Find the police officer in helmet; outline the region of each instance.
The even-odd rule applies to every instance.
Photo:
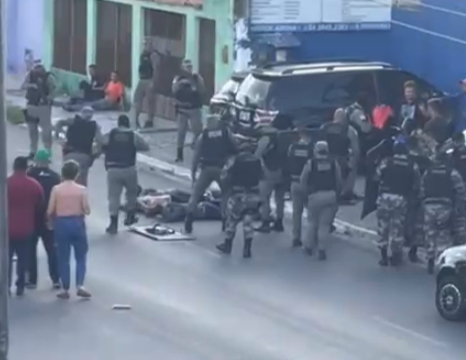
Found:
[[[420,173],[417,165],[409,156],[408,148],[403,142],[395,142],[393,149],[393,156],[383,159],[376,171],[376,176],[380,182],[376,213],[378,222],[379,246],[381,253],[381,259],[379,264],[386,267],[389,263],[393,266],[398,266],[402,260],[402,253],[405,237],[406,220],[408,215],[409,203],[419,195],[419,189]]]
[[[100,153],[101,147],[103,144],[103,137],[101,130],[96,121],[92,120],[93,110],[91,107],[84,107],[79,115],[74,118],[61,120],[56,124],[55,129],[57,137],[61,132],[63,127],[67,126],[66,137],[66,141],[63,147],[63,161],[74,160],[79,164],[80,170],[78,177],[76,181],[83,186],[87,186],[89,170],[93,163],[95,156]]]
[[[232,245],[238,223],[243,221],[243,235],[244,239],[243,258],[251,258],[251,249],[254,233],[253,222],[254,214],[257,212],[259,204],[259,183],[262,176],[262,167],[261,160],[253,152],[253,146],[246,142],[240,145],[240,153],[229,159],[222,172],[221,177],[222,183],[227,195],[227,199],[226,212],[227,216],[226,225],[226,237],[225,241],[217,246],[217,249],[224,254],[230,254],[232,249]]]
[[[461,176],[449,163],[446,154],[438,150],[434,155],[432,163],[423,176],[421,180],[421,195],[424,217],[424,233],[427,250],[428,272],[432,274],[434,270],[434,265],[438,255],[444,250],[453,245],[452,232],[452,225],[454,220],[455,208],[460,208],[464,210],[466,194],[465,186]]]
[[[310,134],[309,130],[303,126],[298,128],[298,132],[299,140],[290,145],[288,152],[288,174],[291,180],[291,194],[293,211],[292,216],[293,227],[292,230],[292,246],[297,247],[302,246],[301,235],[302,218],[304,207],[307,206],[307,195],[305,189],[301,186],[300,179],[303,169],[308,160],[312,157],[312,147]]]
[[[328,143],[324,141],[318,141],[314,147],[313,158],[308,161],[303,170],[300,181],[302,186],[306,191],[308,202],[308,213],[309,227],[305,247],[307,254],[311,256],[318,249],[319,260],[326,260],[326,244],[330,235],[331,227],[338,209],[337,195],[341,189],[342,183],[340,168],[337,161],[330,156]]]
[[[134,224],[137,220],[135,213],[138,193],[139,189],[138,184],[138,178],[136,166],[136,156],[138,151],[149,151],[149,146],[145,139],[135,132],[130,129],[130,119],[125,115],[120,115],[118,119],[118,127],[113,129],[104,138],[105,167],[107,171],[108,201],[110,217],[110,223],[106,231],[108,234],[116,234],[118,230],[118,219],[120,207],[120,199],[123,188],[126,190],[127,208],[126,218],[124,224],[127,226]]]
[[[197,205],[207,188],[215,181],[221,186],[220,179],[221,172],[228,158],[236,152],[237,145],[236,140],[230,131],[222,124],[221,119],[218,115],[210,115],[207,119],[207,125],[198,139],[195,146],[192,167],[193,192],[187,207],[187,214],[185,220],[185,233],[191,233],[193,225],[193,213]],[[199,166],[201,170],[199,176],[196,180],[196,173]],[[222,214],[225,210],[224,199],[222,202]]]

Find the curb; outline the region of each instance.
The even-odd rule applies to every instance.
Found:
[[[156,169],[165,173],[187,180],[191,181],[191,172],[187,169],[181,166],[173,164],[141,153],[137,155],[137,162],[146,166],[152,171]],[[336,228],[336,233],[347,236],[356,236],[362,238],[367,238],[367,239],[375,242],[377,239],[377,232],[373,230],[361,227],[342,220],[337,218],[336,217],[334,224]],[[285,213],[290,217],[292,213],[292,206],[290,202],[285,202]]]

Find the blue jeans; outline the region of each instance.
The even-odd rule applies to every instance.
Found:
[[[54,235],[57,248],[58,263],[60,276],[64,290],[69,290],[70,286],[70,262],[71,248],[73,248],[76,265],[76,286],[78,287],[83,286],[86,272],[86,267],[88,244],[84,217],[76,216],[71,216],[67,217],[57,217],[54,221]]]

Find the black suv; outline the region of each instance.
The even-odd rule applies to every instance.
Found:
[[[437,274],[436,279],[436,307],[441,316],[447,320],[452,321],[466,320],[466,244],[460,246],[456,246],[446,250],[440,255],[436,265]]]
[[[332,118],[334,111],[339,107],[345,107],[354,102],[359,94],[366,94],[368,108],[372,108],[378,104],[386,104],[396,108],[403,97],[403,84],[409,80],[413,80],[417,83],[421,97],[426,98],[444,96],[443,93],[427,82],[408,72],[399,69],[387,63],[355,60],[335,61],[319,61],[295,64],[283,63],[274,63],[253,70],[241,84],[234,100],[234,114],[237,131],[242,132],[249,132],[260,122],[273,120],[275,124],[284,124],[295,125],[301,123],[313,128],[319,127],[324,122]]]

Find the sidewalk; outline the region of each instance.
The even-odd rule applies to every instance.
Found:
[[[186,179],[191,180],[191,173],[190,169],[193,153],[189,145],[184,146],[184,163],[175,163],[177,135],[176,132],[176,124],[172,121],[158,118],[155,122],[156,128],[150,132],[141,133],[151,146],[151,150],[143,154],[138,154],[138,163],[150,170],[158,170]],[[366,239],[373,241],[376,239],[376,221],[373,213],[364,220],[360,220],[360,216],[362,208],[362,202],[352,206],[341,206],[335,223],[338,232],[343,234]],[[126,113],[124,112],[108,111],[110,112],[95,112],[94,118],[102,128],[103,133],[106,133],[116,126],[116,122],[119,115]],[[7,103],[21,107],[25,107],[26,103],[23,95],[16,90],[9,89],[7,95]],[[52,123],[55,124],[60,120],[74,116],[74,113],[70,113],[59,107],[53,107],[52,114]],[[356,191],[360,194],[364,194],[364,180],[361,178],[357,180]],[[291,203],[287,202],[286,207],[287,214],[291,216]],[[190,144],[192,141],[192,136],[189,132],[185,144]],[[131,117],[130,113],[125,114]]]

